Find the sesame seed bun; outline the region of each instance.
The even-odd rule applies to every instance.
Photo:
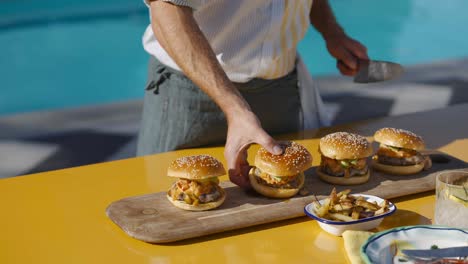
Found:
[[[258,183],[257,178],[256,180],[255,168],[251,168],[249,172],[249,179],[252,186],[257,192],[267,197],[276,198],[288,198],[293,196],[296,195],[303,186],[304,185],[305,177],[303,173],[301,173],[297,176],[299,181],[300,182],[298,187],[296,188],[277,188],[265,185]]]
[[[215,158],[211,156],[207,155],[195,155],[193,156],[188,156],[179,158],[173,161],[170,165],[168,169],[167,175],[170,177],[185,178],[185,179],[198,180],[225,175],[226,173],[222,163]]]
[[[195,211],[204,211],[213,209],[219,207],[225,201],[226,195],[225,191],[221,188],[219,188],[219,193],[220,191],[221,197],[217,200],[212,202],[206,203],[201,203],[197,205],[191,205],[184,202],[185,201],[174,200],[168,195],[166,196],[169,201],[175,206],[179,208],[184,210]]]
[[[359,135],[346,132],[336,132],[325,136],[320,139],[319,148],[320,153],[325,156],[329,158],[340,160],[347,159],[359,159],[368,157],[372,154],[373,150],[372,146],[365,137]]]
[[[425,163],[423,162],[413,165],[400,166],[383,164],[378,162],[377,160],[373,159],[372,162],[372,167],[376,170],[390,174],[397,175],[409,175],[418,173],[424,169]]]
[[[423,138],[410,131],[402,129],[391,128],[387,128],[383,128],[375,132],[374,136],[374,140],[380,143],[391,146],[402,148],[410,149],[419,151],[425,148]]]
[[[368,181],[370,176],[370,174],[369,169],[366,174],[357,176],[359,175],[352,176],[347,178],[343,177],[332,176],[322,172],[319,167],[318,169],[317,167],[316,172],[320,179],[324,181],[332,184],[341,185],[357,185],[362,184]]]
[[[279,142],[283,149],[283,154],[277,155],[272,154],[262,147],[257,151],[255,158],[255,166],[261,170],[271,175],[280,176],[291,176],[296,175],[304,171],[312,166],[312,157],[310,153],[306,148],[299,144],[291,141],[285,141]]]

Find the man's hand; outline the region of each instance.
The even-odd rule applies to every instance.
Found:
[[[314,0],[310,13],[310,20],[312,24],[322,35],[325,41],[328,50],[333,57],[337,59],[337,67],[343,75],[354,76],[358,70],[359,59],[368,60],[367,50],[366,47],[359,42],[347,36],[344,31],[338,23],[328,2],[328,0]]]
[[[344,33],[340,33],[338,34],[329,36],[325,38],[327,48],[329,52],[333,57],[337,59],[337,67],[343,75],[353,76],[358,72],[359,59],[365,60],[369,60],[367,53],[367,48],[359,42],[349,37]]]
[[[252,143],[256,143],[262,145],[267,150],[273,154],[278,155],[282,153],[282,149],[276,141],[263,130],[257,117],[251,111],[242,111],[242,113],[237,113],[228,118],[228,131],[224,154],[227,161],[230,180],[241,187],[245,188],[250,187],[250,182],[248,177],[248,173],[251,168],[247,161],[247,150]]]

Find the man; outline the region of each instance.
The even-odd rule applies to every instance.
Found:
[[[337,59],[337,66],[342,74],[350,76],[356,74],[358,59],[368,59],[366,49],[363,45],[347,36],[336,20],[327,0],[147,0],[150,10],[151,24],[147,29],[143,38],[145,48],[152,56],[149,72],[149,82],[144,101],[143,119],[138,142],[138,155],[142,155],[221,142],[226,139],[225,153],[231,181],[243,187],[249,186],[248,176],[247,149],[251,143],[260,144],[273,154],[282,154],[282,149],[269,134],[297,131],[304,129],[304,112],[300,89],[315,89],[311,87],[301,87],[296,69],[296,46],[305,33],[310,23],[321,33],[325,40],[330,54]]]

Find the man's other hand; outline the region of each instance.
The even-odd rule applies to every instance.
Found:
[[[357,41],[349,37],[344,33],[340,33],[335,35],[329,36],[325,39],[327,48],[329,52],[337,61],[337,67],[342,75],[353,76],[357,73],[358,69],[359,59],[368,60],[367,49],[364,45]]]

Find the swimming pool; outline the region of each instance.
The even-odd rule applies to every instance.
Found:
[[[433,61],[459,58],[468,56],[468,17],[465,12],[468,8],[468,1],[462,0],[441,1],[433,0],[394,0],[390,1],[378,0],[363,0],[355,1],[339,0],[330,0],[338,20],[349,34],[363,43],[367,46],[370,57],[376,59],[396,61],[406,65],[426,63]],[[309,68],[315,75],[330,74],[337,74],[334,61],[327,55],[324,43],[316,32],[311,29],[300,44],[299,49]]]
[[[57,109],[142,98],[146,74],[147,56],[141,45],[141,36],[148,22],[146,7],[138,0],[63,0],[59,2],[51,0],[38,1],[26,0],[21,2],[9,0],[0,4],[0,115],[32,111]],[[377,59],[392,60],[407,64],[423,63],[438,60],[468,56],[468,40],[465,26],[468,22],[465,12],[468,8],[468,0],[451,0],[450,4],[434,0],[397,0],[391,1],[363,0],[350,2],[345,0],[331,0],[332,5],[339,20],[350,34],[367,45],[371,56]],[[337,74],[335,63],[328,55],[323,42],[315,31],[310,29],[304,40],[300,43],[299,50],[314,75]]]

